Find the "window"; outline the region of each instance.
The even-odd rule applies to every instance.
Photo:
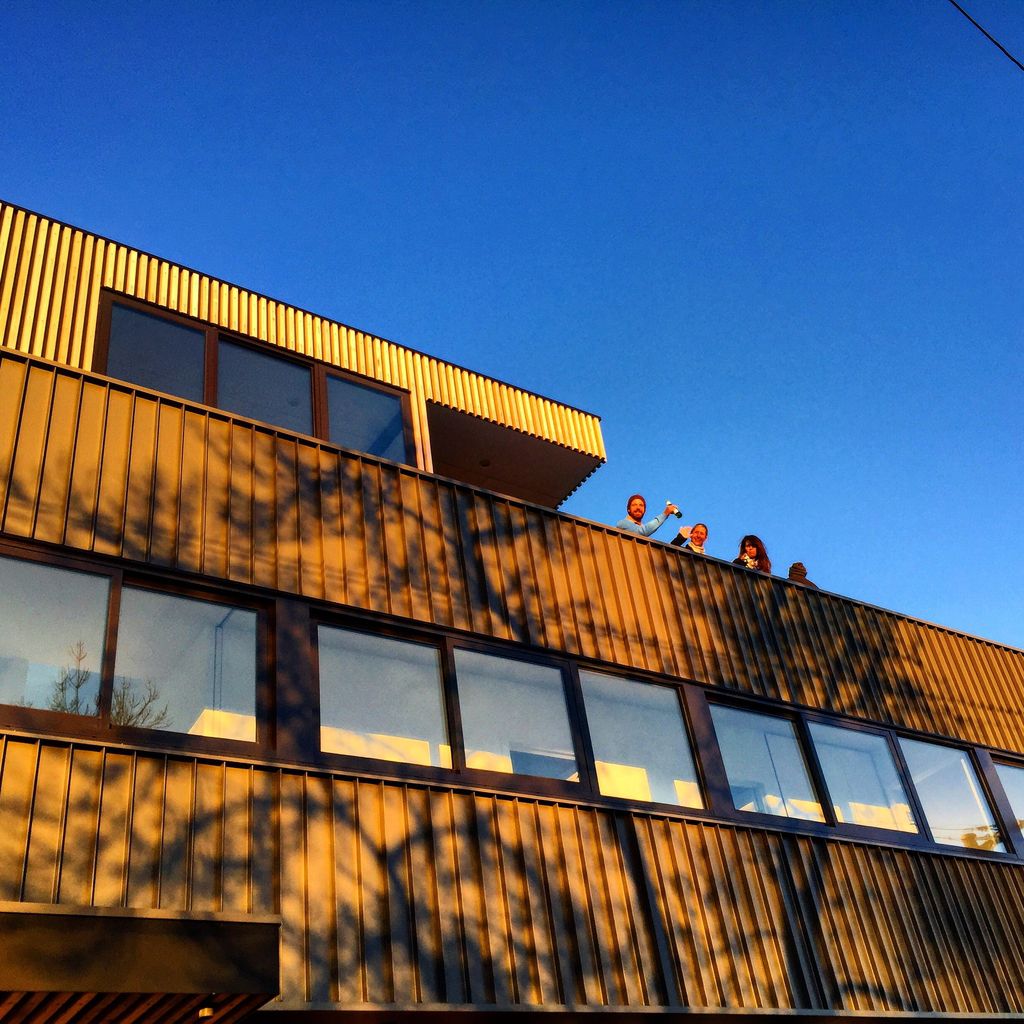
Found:
[[[900,744],[935,842],[972,849],[1004,851],[1000,833],[966,751],[937,744],[901,738]]]
[[[327,403],[329,418],[329,436],[332,442],[341,446],[403,463],[408,459],[402,401],[398,395],[351,381],[333,374],[327,374]]]
[[[136,383],[148,388],[198,402],[204,400],[205,331],[187,327],[178,322],[146,313],[132,307],[114,303],[111,309],[106,371],[109,375]]]
[[[594,756],[599,791],[606,795],[700,808],[703,802],[676,689],[581,670],[580,676]]]
[[[452,767],[452,759],[445,726],[439,650],[430,646],[321,625],[317,630],[320,686],[320,744],[323,751],[414,764]]]
[[[286,352],[274,346],[233,338],[214,327],[173,314],[161,315],[132,300],[116,299],[108,292],[103,299],[109,328],[100,332],[95,368],[109,375],[188,400],[210,404],[239,415],[302,434],[321,437],[337,445],[395,461],[409,463],[411,450],[405,392],[385,384],[361,379],[298,354]]]
[[[824,816],[812,784],[793,723],[787,719],[713,704],[711,712],[735,807],[739,810],[821,822]]]
[[[257,617],[254,611],[213,602],[135,588],[123,588],[112,693],[111,723],[247,741],[256,740],[255,710]]]
[[[226,410],[304,434],[313,434],[313,411],[310,368],[306,365],[221,338],[218,353],[217,405]]]
[[[455,659],[465,750],[466,767],[579,782],[579,776],[567,712],[563,674],[558,668],[461,649],[457,649]]]
[[[109,603],[110,581],[108,577],[0,556],[0,703],[91,716],[99,714],[100,682]]]
[[[918,829],[914,821],[907,796],[899,777],[888,742],[882,735],[810,721],[809,729],[827,785],[837,822],[916,833]]]
[[[995,767],[999,778],[1011,806],[1019,829],[1024,829],[1024,768],[995,762]]]
[[[0,704],[87,716],[109,726],[142,728],[255,742],[259,615],[256,611],[224,603],[123,584],[119,572],[101,574],[0,556]],[[108,607],[116,614],[116,644],[108,651]]]

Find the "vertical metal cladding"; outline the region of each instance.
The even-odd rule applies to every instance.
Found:
[[[1024,976],[1018,941],[1024,926],[1024,894],[1019,867],[487,794],[33,740],[0,737],[0,900],[282,915],[282,996],[290,1005],[440,1005],[721,1008],[920,1012],[1021,1013]]]
[[[5,203],[0,203],[0,345],[83,369],[92,369],[100,289],[104,288],[410,390],[419,466],[431,470],[425,402],[433,401],[605,460],[599,418],[407,349],[393,343],[253,293]]]
[[[1021,652],[738,569],[388,463],[344,453],[221,414],[8,353],[0,355],[0,531],[9,536],[29,538],[295,594],[664,674],[1018,751],[1024,696],[1024,656]]]

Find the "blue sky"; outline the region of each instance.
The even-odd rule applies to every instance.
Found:
[[[743,532],[760,533],[779,571],[799,558],[822,588],[1024,648],[1024,598],[1017,541],[1023,518],[1024,253],[1024,76],[944,0],[889,2],[561,2],[240,4],[14,3],[0,7],[0,197],[602,415],[609,462],[566,505],[567,512],[615,522],[630,492],[671,499],[711,526],[710,553],[732,559]],[[1024,60],[1024,3],[969,0],[963,5],[1012,52]]]

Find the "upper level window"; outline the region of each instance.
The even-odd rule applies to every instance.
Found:
[[[757,812],[820,822],[824,819],[793,724],[789,719],[712,704],[711,713],[735,807],[739,810]]]
[[[0,556],[0,703],[89,716],[99,714],[100,680],[105,643],[110,584],[108,577]]]
[[[217,406],[226,410],[304,434],[313,434],[313,412],[311,375],[309,366],[221,338],[218,349]]]
[[[969,758],[967,751],[938,744],[901,738],[899,742],[908,766],[934,840],[940,844],[995,851],[1005,851],[1000,833]]]
[[[907,795],[900,780],[888,742],[885,737],[874,733],[829,725],[812,721],[809,728],[838,822],[916,833],[918,829],[913,819]]]
[[[561,669],[458,648],[455,658],[465,751],[466,767],[573,781],[580,781],[567,712],[563,675]]]
[[[326,377],[330,440],[339,445],[403,463],[408,458],[402,402],[397,394],[361,384],[329,373]]]
[[[320,686],[320,743],[323,751],[415,764],[451,767],[452,759],[445,726],[439,650],[435,647],[321,625],[317,631]]]
[[[382,383],[361,379],[298,354],[228,336],[215,327],[173,314],[160,314],[132,300],[116,299],[106,292],[103,309],[109,329],[100,328],[94,369],[115,377],[185,399],[217,406],[230,412],[302,434],[321,437],[343,447],[400,462],[412,461],[406,392]]]
[[[600,793],[607,795],[700,808],[703,802],[677,692],[672,688],[581,670],[580,676]]]
[[[106,372],[112,376],[193,401],[202,402],[204,398],[205,331],[187,327],[179,322],[156,316],[115,302],[111,310]]]

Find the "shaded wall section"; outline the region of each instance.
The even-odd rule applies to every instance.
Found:
[[[598,417],[423,354],[347,326],[0,201],[0,345],[76,367],[92,369],[100,289],[105,288],[334,365],[410,391],[419,466],[431,469],[425,402],[431,401],[595,457],[595,464],[606,460]]]
[[[513,797],[66,743],[0,737],[0,899],[195,912],[228,911],[282,915],[282,1000],[294,1006],[518,1005],[1019,1013],[1024,1011],[1024,874],[1018,866],[923,854]]]
[[[307,597],[720,686],[1021,752],[1024,653],[795,585],[406,468],[346,453],[221,414],[9,353],[0,353],[0,532]]]

